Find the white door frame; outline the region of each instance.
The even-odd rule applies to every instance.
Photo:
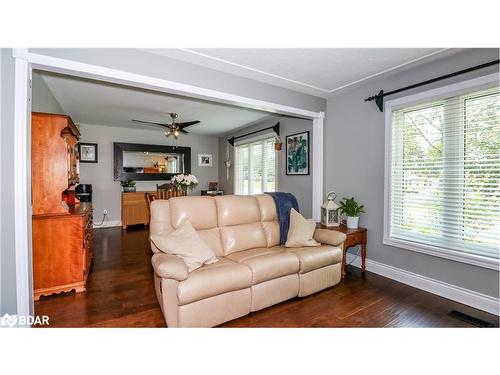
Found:
[[[31,206],[29,201],[31,181],[30,168],[30,119],[28,115],[31,109],[28,87],[32,69],[36,69],[97,80],[185,96],[278,114],[297,116],[313,121],[312,153],[312,216],[316,221],[320,221],[320,207],[323,196],[323,142],[324,112],[316,112],[214,90],[120,70],[29,52],[28,49],[13,49],[13,55],[16,64],[15,87],[15,142],[14,146],[15,160],[15,223],[17,306],[19,315],[30,315],[33,311],[33,299],[30,262],[31,256]]]

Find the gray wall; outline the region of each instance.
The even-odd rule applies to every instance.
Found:
[[[499,272],[389,246],[382,245],[383,231],[384,148],[384,114],[380,112],[374,103],[365,103],[363,99],[376,93],[381,89],[387,91],[493,60],[498,58],[498,49],[482,50],[471,50],[419,67],[343,91],[328,100],[326,134],[325,138],[326,190],[336,190],[340,197],[353,196],[365,205],[366,211],[360,218],[360,225],[368,228],[367,258],[468,289],[496,297],[499,297]],[[402,96],[498,71],[498,66],[474,72],[407,92],[401,93]],[[397,98],[396,94],[388,98]]]
[[[49,113],[64,114],[64,112],[60,105],[55,98],[40,74],[38,71],[33,71],[32,76],[32,112],[44,112]]]
[[[230,169],[230,175],[228,181],[224,161],[226,157],[226,151],[227,139],[236,136],[271,126],[280,121],[280,136],[285,143],[286,136],[292,134],[304,131],[310,131],[310,162],[312,163],[312,148],[311,148],[313,132],[312,121],[278,116],[273,116],[261,122],[256,123],[232,133],[225,134],[219,138],[219,180],[226,194],[234,194],[234,149],[230,146],[230,160],[233,161],[233,165]],[[281,151],[278,154],[278,170],[277,179],[279,191],[289,192],[295,195],[298,201],[301,213],[307,218],[312,217],[312,164],[310,166],[310,175],[306,176],[286,176],[286,152],[284,144]]]
[[[0,286],[2,290],[1,297],[1,315],[8,313],[12,314],[17,312],[15,262],[14,213],[14,159],[13,155],[14,149],[13,145],[14,133],[14,62],[11,49],[2,49],[1,60],[1,72],[2,80],[0,88],[1,92],[1,124],[0,128],[1,156],[0,160],[1,166],[1,187],[0,196],[1,208],[0,212],[2,229],[0,252],[1,259]]]
[[[121,221],[121,193],[122,189],[119,182],[113,180],[113,142],[140,143],[149,144],[174,145],[173,139],[167,139],[160,130],[138,129],[96,125],[81,124],[80,129],[82,134],[81,142],[98,143],[98,163],[80,163],[80,182],[93,184],[93,190],[94,222],[101,223],[104,208],[108,210],[108,217],[110,221]],[[191,147],[191,172],[199,179],[199,186],[188,194],[199,195],[201,189],[207,189],[209,181],[218,181],[218,138],[191,134],[179,136],[178,146]],[[156,190],[156,184],[161,184],[166,181],[137,181],[136,191]],[[213,154],[213,167],[199,167],[197,157],[198,153],[205,154]]]

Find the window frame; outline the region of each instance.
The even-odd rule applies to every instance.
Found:
[[[233,190],[236,195],[237,193],[237,184],[238,184],[236,176],[237,176],[236,170],[237,166],[236,158],[237,156],[236,147],[245,145],[249,145],[253,143],[260,142],[270,139],[275,137],[275,133],[266,133],[250,138],[249,138],[240,141],[236,141],[234,145],[234,167],[233,186]],[[279,191],[278,188],[278,176],[279,166],[278,168],[279,160],[279,155],[275,153],[275,191]],[[250,161],[249,159],[249,164],[251,164]],[[250,193],[246,195],[251,195]]]
[[[392,147],[392,119],[393,111],[408,107],[414,106],[432,101],[445,99],[451,96],[457,96],[465,94],[471,91],[486,89],[499,85],[499,74],[495,73],[426,91],[411,95],[391,100],[385,102],[384,106],[385,118],[385,139],[384,172],[384,208],[383,231],[383,244],[447,259],[494,270],[500,270],[499,260],[474,254],[469,254],[441,247],[419,243],[405,239],[397,238],[391,236],[391,218],[390,214],[391,210],[391,191],[392,157],[391,151]]]

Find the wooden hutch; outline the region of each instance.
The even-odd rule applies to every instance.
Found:
[[[78,203],[75,197],[74,190],[79,181],[79,160],[77,148],[80,132],[69,116],[33,112],[32,117],[31,151],[32,163],[32,223],[34,300],[39,300],[40,296],[74,290],[78,293],[85,291],[86,283],[92,258],[93,220],[91,203]]]

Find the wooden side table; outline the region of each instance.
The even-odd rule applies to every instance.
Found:
[[[366,260],[366,252],[367,232],[366,228],[359,227],[356,229],[349,229],[343,224],[338,227],[332,227],[328,228],[322,225],[319,227],[326,229],[338,231],[346,234],[346,240],[344,244],[343,252],[342,265],[342,278],[345,278],[346,256],[347,250],[351,247],[358,245],[361,245],[362,271],[365,272],[366,268],[365,266]]]

